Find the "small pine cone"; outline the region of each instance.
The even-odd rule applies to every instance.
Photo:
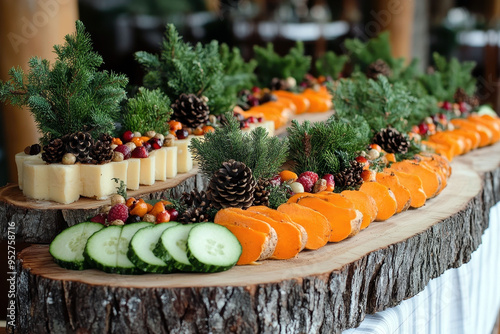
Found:
[[[111,143],[106,141],[104,142],[100,140],[98,140],[92,147],[90,151],[90,163],[95,164],[103,164],[109,162],[113,159],[114,155],[114,151],[111,147]]]
[[[63,137],[66,147],[66,153],[73,153],[76,157],[77,162],[86,163],[90,162],[90,152],[94,144],[92,137],[89,132],[83,132],[79,131],[65,136]]]
[[[210,202],[207,197],[207,193],[204,191],[199,192],[196,188],[189,193],[185,192],[182,195],[181,200],[185,205],[189,207],[193,206],[202,207],[208,207],[210,206]]]
[[[190,207],[179,217],[179,221],[183,223],[192,223],[205,222],[209,221],[209,216],[207,210],[203,210],[202,208],[196,207]]]
[[[181,200],[188,208],[185,212],[180,215],[179,220],[181,222],[187,223],[202,222],[209,220],[209,211],[212,207],[210,200],[209,200],[205,191],[201,191],[201,192],[195,189],[189,193],[185,192],[182,195]]]
[[[173,114],[172,118],[179,121],[183,124],[190,128],[196,128],[207,123],[209,118],[209,114],[210,112],[207,104],[206,103],[206,98],[202,97],[200,98],[193,94],[181,94],[177,100],[172,104]]]
[[[251,169],[247,167],[244,163],[232,159],[223,163],[223,167],[216,171],[210,180],[208,187],[208,197],[216,209],[231,207],[241,208],[245,209],[253,205],[256,182],[253,177]]]
[[[113,139],[114,138],[110,135],[105,133],[102,133],[99,138],[99,142],[100,141],[105,144],[111,146]]]
[[[392,75],[392,71],[388,64],[383,60],[379,59],[369,65],[366,72],[367,77],[372,79],[375,80],[377,79],[378,75],[383,75],[387,77],[389,77]]]
[[[462,88],[457,88],[457,89],[454,94],[454,99],[456,103],[467,102],[468,98],[468,96],[464,89]]]
[[[281,79],[274,77],[271,81],[270,88],[273,90],[289,90],[290,88],[287,81],[283,79]]]
[[[382,149],[388,153],[403,153],[403,154],[407,152],[410,144],[407,138],[398,131],[391,127],[383,129],[374,136],[373,142],[379,145]]]
[[[259,178],[256,185],[254,193],[254,200],[253,205],[256,206],[258,205],[269,206],[269,197],[270,193],[269,189],[270,183],[268,179]]]
[[[363,170],[364,164],[358,162],[354,160],[350,162],[350,167],[334,175],[335,186],[343,189],[354,188],[363,183],[363,179],[361,175]]]
[[[58,138],[51,140],[47,146],[46,144],[43,148],[42,158],[45,162],[50,163],[57,163],[61,162],[63,156],[66,152],[65,150],[65,146],[63,140],[59,138]]]

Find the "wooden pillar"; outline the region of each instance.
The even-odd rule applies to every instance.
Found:
[[[28,60],[34,55],[54,61],[53,45],[62,43],[65,35],[75,30],[75,22],[78,17],[78,11],[77,0],[0,0],[0,79],[4,81],[8,79],[8,70],[14,66],[20,66],[26,71]],[[38,142],[39,136],[31,114],[25,109],[21,109],[5,104],[0,107],[2,111],[2,119],[4,130],[5,146],[9,170],[9,181],[17,183],[17,172],[15,167],[14,156],[17,152],[23,151],[26,146]]]
[[[374,4],[374,9],[371,13],[371,15],[377,22],[382,29],[390,31],[390,36],[392,52],[393,56],[397,58],[404,57],[408,63],[411,59],[412,31],[413,30],[414,16],[415,0],[376,0]]]

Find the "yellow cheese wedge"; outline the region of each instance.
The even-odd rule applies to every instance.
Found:
[[[167,178],[167,151],[163,148],[159,148],[161,149],[154,150],[150,153],[150,157],[155,155],[155,180],[160,181],[165,181]]]
[[[142,159],[135,158],[131,158],[127,160],[128,164],[127,173],[127,189],[134,190],[135,190],[139,189],[140,179],[140,166],[141,168],[140,161]]]
[[[113,177],[124,182],[126,185],[127,183],[128,162],[128,160],[122,160],[124,161],[116,162],[110,162],[111,166],[113,170]],[[119,185],[119,180],[118,183],[114,182],[115,191]]]
[[[78,200],[82,189],[80,174],[80,164],[69,165],[59,164],[47,164],[49,180],[49,196],[50,200],[55,201],[59,203],[68,204]]]
[[[32,160],[26,160],[23,164],[23,192],[25,196],[33,199],[42,200],[50,200],[49,189],[49,165],[42,161],[43,162]]]
[[[18,177],[18,185],[21,190],[23,189],[23,165],[24,161],[31,160],[35,161],[42,162],[41,154],[34,155],[30,155],[23,153],[25,152],[21,152],[15,155],[15,160],[17,169]]]
[[[170,147],[164,147],[161,149],[166,151],[166,174],[167,178],[174,178],[177,174],[177,161],[178,149],[175,145]]]
[[[155,173],[156,161],[156,157],[155,155],[151,155],[147,158],[143,158],[139,159],[140,161],[140,176],[139,183],[142,185],[151,185],[155,183]]]
[[[104,199],[116,192],[116,184],[113,180],[114,177],[112,164],[110,163],[100,165],[82,164],[80,166],[80,178],[82,186],[81,196],[99,199]]]
[[[188,137],[187,139],[179,139],[173,141],[173,145],[177,147],[177,169],[178,173],[185,173],[190,171],[193,167],[193,161],[189,147],[188,147],[192,137]]]

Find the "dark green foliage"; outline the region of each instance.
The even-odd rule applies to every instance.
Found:
[[[228,55],[227,63],[223,64],[219,50],[219,45],[216,40],[206,45],[199,43],[194,47],[182,40],[173,24],[168,24],[162,45],[160,55],[155,55],[142,51],[135,53],[136,60],[144,67],[147,72],[143,80],[146,87],[152,89],[159,88],[169,97],[171,101],[175,101],[182,93],[189,94],[194,94],[200,97],[205,95],[208,99],[208,105],[212,114],[221,114],[231,109],[237,103],[236,89],[225,89],[233,82],[225,79],[224,66],[230,66],[231,59],[237,62],[236,55]]]
[[[356,157],[358,151],[363,149],[369,142],[370,134],[368,126],[364,124],[362,119],[359,127],[343,118],[333,117],[326,122],[310,123],[308,120],[300,124],[294,119],[290,128],[288,128],[290,147],[290,158],[294,163],[294,171],[298,174],[307,171],[313,171],[321,175],[329,173],[334,174],[348,167],[350,161]]]
[[[345,64],[350,58],[346,55],[337,55],[331,51],[327,51],[323,56],[316,60],[315,65],[317,75],[329,76],[334,79],[338,78],[343,69]]]
[[[221,44],[219,50],[221,61],[223,65],[223,71],[225,75],[224,79],[226,88],[234,89],[236,93],[243,89],[250,89],[256,82],[256,76],[254,72],[257,65],[256,61],[252,59],[251,61],[247,62],[244,61],[238,48],[234,47],[230,49],[227,44]]]
[[[223,162],[233,159],[244,163],[250,168],[255,179],[261,178],[269,178],[276,174],[283,163],[285,162],[288,151],[288,143],[287,139],[280,139],[276,137],[269,137],[266,130],[261,127],[256,128],[249,134],[242,132],[239,127],[239,122],[229,113],[225,115],[227,122],[224,126],[215,129],[214,133],[206,133],[204,141],[194,138],[191,142],[190,148],[191,148],[195,157],[199,162],[202,172],[210,176],[221,167]]]
[[[438,53],[434,53],[433,56],[435,64],[435,70],[431,73],[423,75],[419,78],[419,82],[424,86],[428,94],[434,96],[440,101],[454,101],[454,94],[458,88],[462,88],[470,96],[474,95],[476,88],[476,80],[472,75],[472,71],[477,64],[474,62],[465,62],[461,63],[455,58],[453,58],[449,61],[446,60],[444,56],[440,56]]]
[[[278,186],[271,186],[269,189],[270,193],[269,196],[269,208],[276,209],[282,204],[287,202],[288,200],[291,196],[292,191],[290,187],[287,183],[284,183]]]
[[[101,133],[110,133],[114,128],[114,124],[118,117],[120,101],[125,98],[124,88],[129,80],[124,76],[97,70],[103,61],[101,56],[93,51],[91,39],[82,22],[76,21],[76,33],[65,37],[65,44],[53,46],[57,56],[54,64],[51,69],[49,61],[34,57],[29,60],[29,71],[26,75],[21,68],[12,68],[9,72],[10,80],[4,83],[0,81],[0,101],[7,101],[18,106],[28,106],[42,135],[42,143],[46,144],[51,138],[57,138],[69,133],[85,130],[90,131],[93,137],[97,138]]]
[[[363,117],[366,121],[374,134],[389,125],[404,133],[412,126],[408,122],[408,118],[413,111],[422,109],[426,107],[429,100],[418,99],[409,92],[404,84],[397,82],[393,84],[389,83],[388,79],[382,76],[375,81],[359,75],[352,79],[342,79],[333,92],[334,96],[334,104],[338,115],[347,119],[352,119],[358,115]]]
[[[254,46],[255,59],[257,60],[257,70],[258,78],[262,86],[268,87],[270,84],[273,78],[285,79],[289,77],[293,77],[298,82],[302,81],[305,75],[309,71],[311,64],[311,57],[304,54],[304,46],[302,42],[297,42],[296,46],[290,49],[289,53],[282,57],[275,52],[272,43],[268,43],[266,48]]]
[[[126,110],[123,121],[123,125],[125,129],[145,133],[151,130],[164,134],[168,132],[169,128],[168,122],[172,113],[171,103],[169,98],[162,93],[160,89],[151,90],[141,87],[135,97],[128,100]]]
[[[381,59],[387,63],[391,69],[393,78],[398,78],[399,74],[403,68],[404,60],[403,58],[396,59],[392,57],[389,36],[389,32],[383,32],[376,37],[371,39],[365,43],[358,39],[347,39],[345,42],[345,46],[350,56],[351,60],[357,69],[358,70],[365,72],[369,65],[379,59]]]

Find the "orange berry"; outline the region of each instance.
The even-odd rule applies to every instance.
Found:
[[[138,217],[142,217],[148,212],[148,208],[147,205],[143,200],[142,202],[138,201],[136,203],[130,211],[130,214],[140,216]]]
[[[394,153],[386,153],[385,156],[385,160],[386,158],[387,162],[396,162],[396,158]]]
[[[170,214],[165,210],[163,211],[158,213],[156,217],[156,223],[162,223],[169,222],[170,220]]]
[[[152,205],[148,203],[146,203],[147,207],[147,212],[150,213],[153,208],[153,205]]]
[[[172,121],[169,121],[170,130],[176,132],[174,131],[178,130],[182,129],[182,124],[179,122],[174,120],[170,120]]]
[[[205,134],[209,132],[213,132],[215,131],[214,127],[208,125],[204,125],[202,129]]]
[[[161,212],[166,210],[165,207],[165,206],[162,201],[158,201],[153,207],[153,209],[148,213],[155,216],[156,216]]]
[[[379,152],[383,151],[382,150],[382,148],[377,144],[372,144],[371,143],[370,148],[377,150]]]
[[[163,200],[161,201],[164,205],[165,206],[173,205],[174,204],[170,201],[166,200]]]
[[[279,174],[281,178],[283,181],[294,180],[298,178],[297,174],[291,171],[287,170],[284,170],[279,173]]]
[[[146,136],[142,136],[138,138],[140,138],[140,139],[143,143],[148,141],[152,138]]]
[[[141,137],[133,137],[131,141],[138,147],[143,146],[143,140],[142,142]]]
[[[113,138],[112,143],[113,144],[118,145],[122,145],[123,143],[121,139],[119,138]]]
[[[198,127],[194,129],[193,134],[199,136],[204,134],[204,132],[202,128],[200,127]]]
[[[135,203],[137,200],[133,197],[129,197],[126,201],[126,203],[125,203],[128,208],[132,207]]]

